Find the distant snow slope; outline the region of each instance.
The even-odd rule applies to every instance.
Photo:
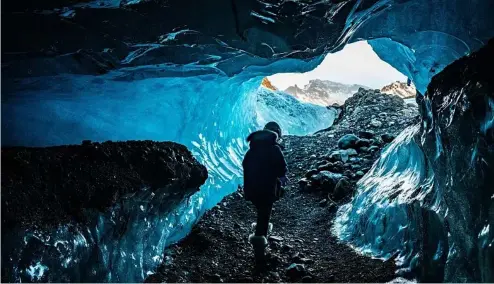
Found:
[[[338,112],[335,108],[329,108],[308,103],[301,102],[285,92],[266,87],[266,81],[257,91],[256,118],[258,125],[261,126],[270,121],[275,121],[279,123],[283,131],[283,134],[300,135],[306,135],[331,126]]]
[[[324,106],[328,106],[335,103],[342,105],[346,99],[356,93],[360,87],[368,89],[370,88],[361,85],[353,84],[349,85],[326,80],[314,79],[316,80],[310,80],[309,83],[302,88],[296,85],[288,87],[285,92],[290,94],[299,100],[305,102]]]

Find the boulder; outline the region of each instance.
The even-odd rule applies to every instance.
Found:
[[[370,123],[371,126],[378,128],[382,127],[382,123],[381,121],[376,119],[372,119]]]
[[[313,175],[318,173],[318,170],[316,169],[310,169],[305,175],[306,178],[309,178],[313,176]]]
[[[362,130],[364,131],[359,131],[358,136],[362,138],[371,139],[373,138],[375,134],[374,131],[370,130]]]
[[[367,147],[371,145],[371,140],[363,138],[364,139],[359,139],[356,144],[356,145],[358,148],[363,147]]]
[[[313,176],[312,175],[311,182],[314,186],[314,187],[328,192],[332,192],[340,179],[343,178],[343,175],[336,173],[335,173],[328,171],[322,171],[317,174]]]
[[[292,263],[286,270],[286,274],[289,278],[293,280],[297,279],[301,279],[302,277],[306,276],[307,272],[304,265],[302,264]]]
[[[359,152],[364,153],[365,153],[369,152],[369,148],[367,147],[360,147],[359,150]]]
[[[303,178],[299,180],[298,183],[301,190],[305,190],[310,186],[310,182],[307,178]]]
[[[360,138],[353,134],[346,134],[338,140],[338,147],[342,149],[354,148],[355,147],[357,142],[359,139]]]
[[[377,136],[372,139],[371,140],[371,145],[373,145],[380,146],[384,144],[384,142],[380,136]]]
[[[345,151],[348,155],[348,156],[352,157],[353,156],[357,156],[358,154],[356,150],[352,148],[344,150],[339,150],[341,151]]]
[[[338,161],[347,162],[350,156],[354,156],[358,155],[357,151],[354,149],[351,148],[343,150],[338,150],[334,151],[329,155],[329,159],[332,161]]]
[[[379,150],[379,147],[374,145],[368,148],[369,152],[374,152]]]
[[[388,133],[384,133],[386,134],[381,135],[381,139],[386,143],[389,143],[393,141],[396,137],[397,136]]]
[[[350,194],[353,190],[353,188],[351,184],[347,178],[343,178],[341,179],[340,179],[335,188],[332,195],[335,201],[336,200],[337,201],[342,199]]]

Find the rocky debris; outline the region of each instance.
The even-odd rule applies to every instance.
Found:
[[[61,146],[41,148],[13,147],[2,148],[2,232],[14,226],[34,226],[38,227],[52,226],[73,221],[85,222],[84,209],[91,208],[102,211],[111,206],[123,197],[140,191],[145,188],[151,191],[166,187],[171,198],[179,201],[197,191],[207,178],[207,169],[196,160],[185,146],[171,142],[136,141],[93,143],[87,140],[80,145]]]
[[[380,120],[376,119],[372,119],[370,123],[370,125],[374,127],[379,128],[382,126],[382,122]]]
[[[292,280],[300,279],[306,275],[307,273],[307,272],[304,265],[303,264],[293,263],[286,269],[286,273],[288,277]]]
[[[353,192],[353,187],[348,178],[343,178],[338,181],[338,182],[332,194],[333,199],[336,200],[340,200],[349,195]]]
[[[346,134],[338,140],[338,147],[342,149],[346,149],[355,147],[359,138],[356,136],[352,134]]]
[[[346,100],[345,104],[341,108],[342,110],[332,127],[318,134],[319,135],[332,135],[336,132],[340,132],[340,135],[351,133],[356,133],[359,137],[367,139],[372,139],[376,134],[380,135],[386,132],[398,132],[408,125],[418,123],[419,119],[417,106],[413,104],[406,104],[404,100],[397,96],[385,94],[375,90],[368,90],[360,88],[356,94]]]
[[[328,192],[332,192],[334,189],[336,185],[343,176],[343,175],[336,173],[335,173],[328,171],[321,171],[311,177],[311,187],[312,189],[316,189]]]

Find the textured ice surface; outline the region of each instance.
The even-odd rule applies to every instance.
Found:
[[[166,246],[182,238],[191,225],[193,216],[198,214],[203,202],[202,198],[193,199],[181,204],[170,204],[169,199],[160,191],[152,192],[144,189],[138,194],[131,197],[125,197],[121,203],[115,205],[105,213],[94,210],[87,210],[85,214],[91,222],[85,225],[69,224],[62,225],[50,231],[42,230],[11,231],[2,235],[2,249],[4,254],[9,253],[10,259],[2,259],[4,268],[12,264],[12,275],[4,275],[9,281],[16,282],[134,282],[141,281],[163,261],[163,252]],[[179,205],[171,213],[170,208]]]
[[[494,94],[492,68],[494,64],[494,40],[489,45],[468,57],[456,61],[434,77],[423,99],[419,97],[419,106],[422,116],[422,124],[407,129],[384,150],[379,160],[358,184],[358,191],[352,202],[340,208],[333,230],[340,238],[349,242],[363,252],[382,258],[395,257],[400,266],[399,273],[407,277],[414,276],[425,282],[494,282],[494,235],[491,230],[494,220],[494,189],[493,185],[494,159]]]
[[[310,1],[253,0],[183,1],[129,1],[106,0],[102,1],[74,1],[74,6],[55,10],[60,1],[5,1],[1,17],[11,28],[2,33],[2,105],[2,145],[49,145],[77,143],[86,138],[95,141],[137,139],[172,140],[186,144],[211,172],[208,184],[184,206],[170,223],[175,227],[192,223],[197,215],[235,187],[240,178],[239,165],[241,155],[245,150],[244,137],[257,123],[273,118],[296,119],[282,122],[289,133],[302,134],[316,125],[308,122],[301,128],[294,127],[298,122],[313,119],[313,114],[295,118],[281,109],[272,109],[267,114],[254,95],[262,77],[276,73],[307,71],[314,68],[326,52],[335,51],[348,41],[367,39],[380,57],[411,78],[422,94],[433,75],[455,59],[480,47],[494,34],[493,1],[440,0]],[[426,158],[422,158],[417,142],[410,138],[417,129],[408,129],[386,152],[382,162],[371,171],[383,185],[383,193],[397,195],[390,201],[370,190],[379,186],[369,173],[361,183],[370,186],[356,201],[367,207],[345,206],[351,222],[360,222],[361,241],[347,225],[341,224],[342,236],[384,257],[400,249],[399,260],[407,267],[421,267],[413,264],[420,259],[431,259],[433,267],[440,265],[445,249],[442,243],[432,241],[430,246],[437,246],[437,255],[429,258],[417,256],[418,244],[413,238],[424,231],[409,223],[418,214],[433,221],[427,223],[440,226],[441,220],[435,214],[444,210],[430,189],[438,185],[427,183],[443,167],[436,165],[432,171]],[[139,251],[142,245],[124,241],[121,245],[112,243],[103,254],[108,257],[125,251],[126,256],[114,258],[117,268],[102,265],[94,273],[89,268],[95,263],[82,261],[75,264],[84,268],[73,270],[92,273],[71,275],[69,279],[83,280],[94,274],[95,280],[140,281],[147,272],[149,257],[161,249],[142,249],[146,258],[141,264],[138,252],[130,255],[129,266],[120,260],[128,259],[129,249]],[[34,281],[50,273],[63,280],[56,272],[66,262],[73,265],[68,252],[56,262],[55,257],[32,258],[28,271],[18,272]],[[452,233],[455,244],[447,249],[452,261],[477,255],[474,246],[460,245],[461,235]],[[479,237],[474,240],[465,238],[466,242],[492,246],[493,224],[485,224],[479,229],[457,230]],[[85,242],[74,241],[77,234],[63,236],[65,228],[60,233],[49,231],[50,240],[43,240],[52,248],[56,239],[71,242],[74,252]],[[444,157],[443,131],[434,130],[434,155],[428,157]],[[473,147],[468,160],[481,164],[483,147]],[[480,250],[482,267],[492,267],[491,250]],[[492,127],[492,109],[489,116],[479,131],[487,133]],[[449,179],[442,177],[452,189],[464,180],[458,176]],[[467,269],[455,269],[461,265],[450,265],[445,274],[464,273]],[[430,103],[426,103],[424,119],[435,119]],[[166,230],[149,241],[161,245],[161,237],[169,234]],[[449,275],[447,279],[481,279],[477,277]],[[441,239],[441,231],[435,230],[431,240]],[[24,4],[36,13],[21,13]],[[454,202],[457,213],[467,207]],[[382,207],[373,206],[363,197],[368,197]],[[444,104],[451,110],[457,101],[450,101]],[[384,234],[388,239],[372,237],[377,232]],[[464,226],[475,218],[465,218]],[[104,229],[113,230],[111,225],[102,225]],[[102,257],[97,263],[109,263]],[[364,217],[365,212],[377,218]],[[29,231],[25,236],[38,235]],[[185,229],[177,231],[183,237]],[[23,246],[20,237],[16,245]],[[285,102],[280,95],[280,106]],[[144,228],[136,227],[135,233]]]
[[[114,74],[103,76],[78,76],[70,75],[27,79],[19,85],[9,87],[16,93],[2,103],[2,145],[43,146],[65,144],[79,144],[84,138],[96,141],[133,139],[170,140],[186,144],[197,159],[208,168],[209,178],[200,191],[181,204],[164,203],[159,193],[155,196],[145,190],[138,196],[134,196],[105,213],[86,212],[93,222],[82,228],[68,223],[51,231],[30,230],[10,232],[3,237],[5,247],[15,248],[12,259],[3,261],[3,265],[12,265],[15,272],[9,279],[15,281],[136,282],[141,281],[163,261],[163,248],[185,236],[204,211],[219,202],[222,197],[236,189],[241,182],[241,161],[248,146],[244,140],[249,132],[260,127],[269,120],[279,120],[285,134],[306,135],[332,124],[335,111],[319,106],[302,103],[284,93],[273,92],[259,86],[265,73],[253,69],[253,77],[230,77],[213,74],[180,78],[151,78],[133,81],[121,80]],[[34,264],[27,270],[22,270],[26,261]],[[129,222],[122,225],[121,217]],[[292,65],[297,60],[288,60]]]

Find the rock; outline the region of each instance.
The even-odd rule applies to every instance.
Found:
[[[283,244],[282,248],[283,252],[284,250],[285,252],[290,250],[293,249],[293,246],[292,246],[288,244]]]
[[[316,169],[311,169],[305,174],[305,178],[310,178],[314,175],[318,173],[318,170]]]
[[[292,263],[286,270],[286,274],[289,278],[293,280],[295,279],[299,279],[306,275],[307,273],[304,265],[302,264]]]
[[[374,127],[379,128],[382,126],[382,122],[376,119],[372,119],[370,123],[370,125]]]
[[[371,140],[367,139],[363,138],[365,139],[359,139],[356,144],[356,145],[358,148],[363,147],[367,147],[371,145]]]
[[[377,136],[378,137],[374,137],[371,141],[371,145],[373,145],[380,146],[384,144],[384,143],[381,137]]]
[[[332,165],[332,163],[325,163],[325,164],[318,167],[318,171],[329,171],[327,170],[331,171]]]
[[[351,184],[347,178],[344,178],[340,179],[333,192],[332,196],[333,196],[335,200],[340,200],[352,193],[353,189],[352,185]]]
[[[357,177],[361,177],[364,176],[364,172],[362,171],[357,171],[356,174]]]
[[[380,118],[385,120],[387,117],[387,113],[383,112],[381,114],[380,112],[378,116],[380,117]]]
[[[374,152],[379,150],[379,147],[374,145],[374,146],[369,147],[369,152]]]
[[[342,160],[341,153],[341,152],[337,150],[332,152],[331,152],[329,156],[328,157],[329,160],[332,161],[340,161]]]
[[[273,277],[277,279],[280,277],[278,272],[270,271],[269,274]]]
[[[335,173],[328,171],[322,171],[316,175],[313,176],[311,180],[313,185],[317,188],[328,192],[333,191],[334,188],[338,182],[343,176],[341,174]]]
[[[309,181],[307,178],[303,178],[299,180],[298,183],[301,190],[305,190],[309,185],[310,182]]]
[[[319,202],[319,206],[324,207],[328,204],[328,200],[326,199],[324,199]]]
[[[347,153],[348,155],[348,156],[352,157],[350,156],[357,156],[358,154],[356,150],[352,148],[344,150],[339,150],[342,151],[343,153],[343,151]]]
[[[359,139],[356,135],[352,134],[346,134],[338,140],[338,147],[342,149],[346,149],[355,147],[357,142]]]
[[[279,236],[272,236],[272,235],[268,237],[268,240],[272,241],[279,242],[283,241],[283,238]]]
[[[359,150],[360,152],[365,153],[369,152],[369,148],[367,147],[360,147]]]
[[[382,135],[381,134],[381,138],[385,143],[389,143],[393,141],[396,137],[397,136],[387,133]]]
[[[302,282],[305,283],[314,283],[315,281],[313,277],[311,276],[305,276],[302,278]]]
[[[358,136],[364,138],[368,139],[372,139],[374,136],[375,135],[374,131],[370,130],[363,130],[358,133]]]
[[[350,149],[341,150],[337,150],[332,152],[329,156],[329,160],[334,161],[338,161],[347,162],[350,156],[354,156],[358,155],[357,151],[355,149],[349,148]]]

